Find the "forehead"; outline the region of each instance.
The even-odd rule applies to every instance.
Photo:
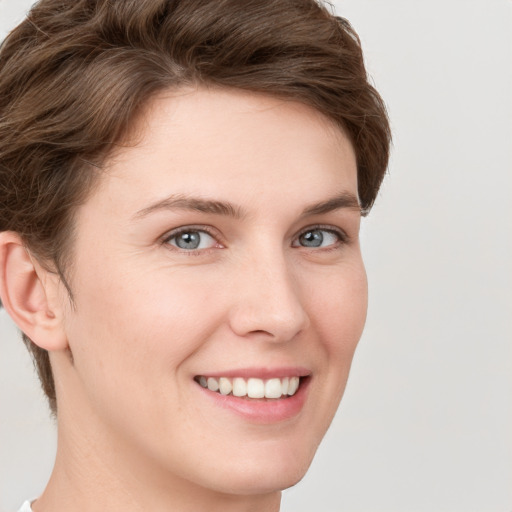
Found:
[[[107,163],[103,180],[113,199],[131,196],[133,200],[156,199],[164,193],[208,194],[231,199],[239,195],[242,200],[256,193],[272,200],[285,189],[291,190],[305,188],[312,194],[323,194],[333,187],[351,189],[357,196],[357,178],[355,154],[352,145],[343,131],[329,119],[314,109],[301,103],[265,95],[234,90],[204,89],[184,89],[162,93],[150,101],[132,128],[132,138],[135,142],[121,147]]]

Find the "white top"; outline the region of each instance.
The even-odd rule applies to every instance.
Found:
[[[19,510],[18,512],[32,512],[30,501],[25,501],[22,506]]]

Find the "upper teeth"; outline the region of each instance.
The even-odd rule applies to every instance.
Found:
[[[299,386],[300,378],[296,376],[283,378],[273,378],[266,380],[255,378],[246,379],[237,377],[232,379],[225,377],[216,378],[200,376],[198,381],[201,386],[210,390],[226,395],[232,394],[237,397],[262,398],[279,398],[284,395],[291,396],[295,394]]]

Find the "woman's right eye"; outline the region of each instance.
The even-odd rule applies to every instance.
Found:
[[[165,243],[169,244],[181,250],[190,251],[207,249],[219,246],[218,242],[206,231],[197,229],[189,229],[185,230],[182,230],[167,237]]]

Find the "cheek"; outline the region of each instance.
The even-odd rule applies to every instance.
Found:
[[[311,302],[312,320],[322,348],[318,361],[322,392],[318,402],[317,418],[322,418],[322,429],[326,429],[335,413],[344,392],[356,348],[363,331],[366,318],[368,297],[366,273],[362,262],[344,268],[339,272],[335,272],[328,281],[324,292],[313,295]]]
[[[89,390],[98,400],[107,389],[117,394],[116,388],[129,389],[130,394],[144,395],[157,379],[172,380],[173,370],[196,351],[217,325],[219,316],[212,308],[211,296],[207,293],[208,284],[173,271],[152,272],[132,266],[130,272],[123,272],[122,266],[106,265],[102,267],[89,265],[87,275],[77,276],[76,311],[71,312],[67,324],[68,337],[75,361],[75,366]]]
[[[312,300],[310,301],[313,320],[331,356],[336,356],[336,354],[347,355],[353,353],[360,338],[365,324],[368,302],[368,295],[366,273],[362,262],[345,266],[338,272],[333,272],[329,279],[323,279],[323,287],[318,287],[315,293],[311,295]]]

